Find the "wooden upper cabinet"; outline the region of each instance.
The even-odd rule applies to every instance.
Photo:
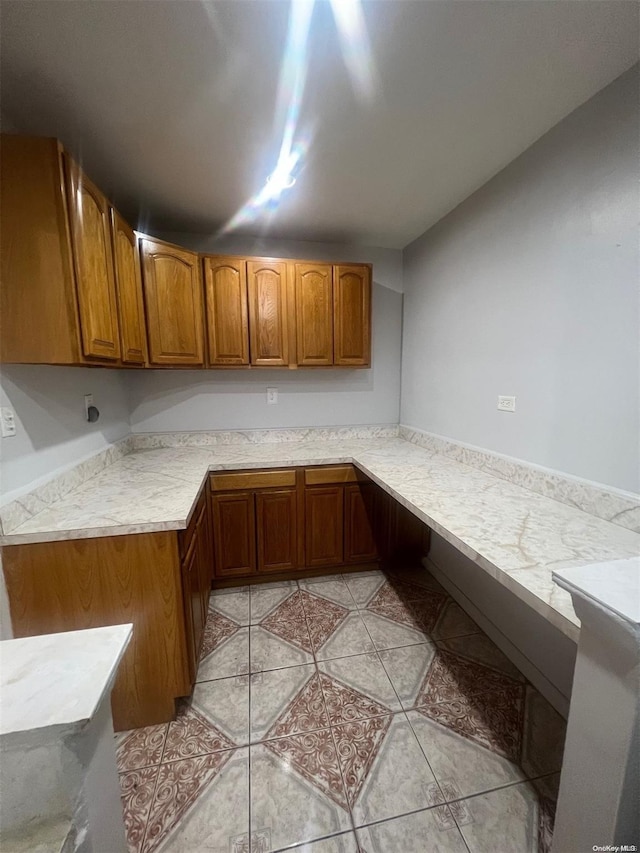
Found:
[[[65,159],[71,232],[83,352],[85,356],[113,360],[120,359],[120,342],[111,235],[109,205],[105,196],[84,174],[75,162],[68,155]]]
[[[143,365],[147,359],[147,349],[143,298],[139,256],[136,236],[133,230],[115,209],[111,207],[111,223],[120,333],[122,362]]]
[[[334,364],[346,366],[370,366],[371,291],[371,268],[367,265],[336,265],[334,269]]]
[[[247,266],[250,324],[250,342],[251,364],[262,366],[286,366],[289,362],[289,333],[288,266],[286,262],[282,262],[256,259],[248,261]]]
[[[297,353],[297,364],[311,366],[313,365],[324,366],[333,364],[333,270],[331,264],[308,264],[296,263],[295,269],[296,327]]]
[[[197,254],[162,241],[145,237],[140,239],[150,364],[156,365],[201,366],[204,361],[203,303],[200,270]]]
[[[249,329],[246,264],[245,259],[220,257],[204,257],[204,264],[207,328],[210,365],[249,365]]]

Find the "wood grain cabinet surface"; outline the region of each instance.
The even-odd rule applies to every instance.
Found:
[[[334,268],[334,364],[349,366],[366,366],[370,364],[371,294],[371,268],[366,265],[339,265]]]
[[[119,329],[110,219],[110,208],[107,199],[69,156],[65,156],[65,161],[72,242],[83,351],[87,357],[118,360],[120,356]]]
[[[203,262],[204,268],[207,333],[210,365],[249,366],[249,324],[246,261],[240,258],[214,257],[205,257]]]
[[[133,230],[119,213],[112,206],[111,211],[111,228],[113,247],[122,361],[127,364],[144,365],[147,360],[147,347],[140,263],[137,238]]]
[[[13,363],[77,364],[118,364],[120,348],[108,205],[106,199],[64,152],[56,139],[6,135],[1,136],[0,251],[1,262],[0,297],[3,324],[1,350],[2,361]]]
[[[1,361],[17,363],[88,364],[123,367],[299,368],[370,367],[371,358],[371,266],[367,264],[336,264],[287,259],[201,255],[143,234],[136,245],[135,232],[111,206],[106,197],[55,139],[3,135],[1,152],[0,243],[1,264],[0,303],[3,319]]]
[[[297,363],[302,366],[328,366],[333,364],[333,267],[329,264],[308,264],[296,263],[294,267],[295,274],[296,326]]]
[[[288,366],[290,345],[289,338],[290,330],[288,284],[288,267],[287,262],[258,259],[248,260],[247,269],[250,320],[249,324],[251,364],[256,366],[275,367]]]
[[[204,339],[202,282],[198,254],[166,242],[143,236],[140,240],[150,363],[157,366],[202,366],[204,362]]]

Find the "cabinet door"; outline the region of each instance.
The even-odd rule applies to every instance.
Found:
[[[333,361],[333,271],[330,265],[295,264],[296,322],[297,346],[297,364],[302,365],[331,365]]]
[[[249,336],[246,261],[235,258],[211,258],[204,258],[207,329],[209,352],[209,363],[213,365],[249,365]]]
[[[376,488],[374,484],[345,485],[345,553],[344,558],[346,563],[359,563],[371,561],[378,559],[379,555],[376,539],[375,513],[376,509]]]
[[[214,549],[215,557],[215,577],[242,576],[256,572],[255,513],[253,492],[232,492],[212,495]]]
[[[257,541],[258,571],[263,572],[285,571],[297,568],[297,509],[296,490],[293,488],[281,490],[261,491],[256,493]]]
[[[308,487],[305,491],[305,543],[306,565],[310,567],[316,567],[342,564],[344,555],[343,544],[343,518],[344,486],[326,486]]]
[[[248,261],[247,267],[249,300],[249,320],[251,363],[255,365],[268,366],[286,366],[289,362],[289,343],[288,339],[289,327],[287,291],[287,266],[286,262],[264,261]]]
[[[77,295],[80,319],[82,348],[85,356],[118,361],[120,357],[120,345],[108,202],[105,197],[70,158],[66,157],[67,189]]]
[[[341,265],[334,267],[334,365],[366,366],[370,365],[371,285],[371,271],[368,265]]]
[[[111,219],[119,320],[122,362],[134,364],[145,364],[147,357],[146,335],[140,264],[136,235],[129,225],[115,209],[111,207]]]
[[[197,254],[161,241],[144,238],[140,241],[142,262],[150,363],[158,365],[203,365],[203,314],[201,280]]]

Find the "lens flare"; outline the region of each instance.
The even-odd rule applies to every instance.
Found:
[[[315,0],[291,0],[287,41],[280,72],[276,110],[276,133],[282,137],[277,162],[262,188],[247,201],[221,229],[220,235],[255,222],[266,214],[272,214],[277,210],[283,193],[295,184],[297,175],[301,172],[310,143],[311,135],[309,130],[301,131],[299,127],[301,110],[307,79],[310,29]],[[360,0],[330,0],[339,36],[344,59],[357,95],[368,101],[374,98],[376,78]]]

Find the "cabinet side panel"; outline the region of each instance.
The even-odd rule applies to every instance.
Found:
[[[172,719],[175,711],[174,699],[190,690],[186,655],[179,559],[176,533],[158,533],[13,546],[4,549],[4,571],[15,637],[21,637],[132,622],[133,636],[117,675],[112,694],[114,726],[118,730],[159,723]]]
[[[1,257],[0,280],[0,306],[2,322],[1,360],[10,363],[53,363],[66,364],[83,362],[79,352],[78,326],[72,263],[60,152],[56,140],[50,139],[3,135],[0,144],[0,237]]]

